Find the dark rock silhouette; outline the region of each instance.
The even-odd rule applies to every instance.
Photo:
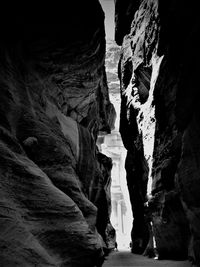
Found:
[[[189,248],[189,256],[196,265],[200,265],[199,232],[199,187],[200,183],[199,174],[199,157],[200,153],[199,144],[199,92],[198,88],[199,58],[197,37],[200,32],[200,24],[198,20],[198,10],[196,1],[188,3],[177,0],[167,1],[142,1],[139,7],[135,1],[135,7],[131,9],[134,13],[127,17],[128,21],[119,18],[126,16],[128,6],[133,5],[132,1],[120,1],[116,2],[116,41],[122,45],[122,53],[119,65],[119,76],[121,83],[121,133],[124,144],[128,151],[126,163],[127,177],[134,218],[132,236],[132,247],[137,242],[135,250],[142,254],[143,247],[139,243],[146,244],[145,228],[146,230],[145,215],[143,204],[148,200],[144,198],[147,190],[146,185],[148,174],[148,166],[153,181],[151,189],[152,198],[150,199],[148,207],[152,217],[153,231],[157,248],[160,258],[170,258],[183,259],[188,257],[188,246]],[[119,5],[125,5],[124,9],[118,10]]]
[[[0,201],[0,248],[0,263],[1,267],[16,266],[77,266],[89,267],[103,262],[105,253],[110,211],[109,194],[110,172],[112,164],[108,157],[100,158],[95,144],[98,131],[110,132],[113,126],[115,113],[109,98],[105,74],[105,46],[104,15],[98,0],[89,0],[76,3],[66,2],[64,6],[58,4],[43,6],[35,1],[31,1],[27,4],[1,6],[2,15],[1,19],[6,23],[1,23],[0,58]],[[100,208],[100,200],[105,203],[103,213]]]

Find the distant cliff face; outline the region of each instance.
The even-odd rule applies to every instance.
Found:
[[[153,223],[153,230],[158,251],[161,258],[187,258],[189,249],[189,256],[196,264],[200,264],[199,215],[200,211],[199,190],[200,182],[199,175],[200,169],[198,164],[200,155],[199,142],[199,121],[198,89],[199,55],[197,45],[197,37],[200,31],[196,4],[193,0],[190,4],[174,0],[165,2],[157,0],[153,1],[143,0],[140,5],[134,11],[131,22],[127,24],[120,20],[120,16],[125,16],[127,12],[127,7],[122,15],[116,8],[116,41],[123,39],[122,54],[119,65],[119,75],[121,83],[121,123],[120,130],[124,144],[128,151],[126,163],[128,185],[133,209],[134,221],[132,235],[133,244],[132,251],[140,253],[144,251],[148,241],[148,224],[149,218]],[[150,215],[145,213],[144,204],[147,200],[145,197],[147,192],[152,195],[149,203]],[[120,0],[115,3],[125,5]],[[128,1],[127,6],[131,5],[132,1]]]
[[[68,3],[64,6],[53,6],[43,7],[35,2],[31,2],[23,7],[19,5],[11,10],[7,6],[3,11],[8,23],[4,28],[1,23],[0,60],[0,163],[0,229],[0,245],[1,249],[0,258],[1,266],[77,266],[95,266],[98,261],[102,261],[104,252],[108,248],[107,243],[109,236],[110,197],[109,193],[110,183],[111,159],[97,152],[95,143],[98,131],[110,132],[114,124],[114,109],[109,99],[105,73],[105,48],[104,15],[98,0],[89,0],[78,3]]]
[[[118,78],[118,64],[120,56],[120,50],[121,52],[120,46],[117,45],[114,40],[107,40],[106,43],[106,56],[105,63],[107,80],[109,91],[111,101],[114,105],[116,112],[115,129],[119,130],[119,121],[120,113],[119,115],[120,107],[120,82]]]
[[[119,86],[118,71],[118,64],[120,56],[120,46],[119,46],[112,40],[107,40],[106,45],[106,59],[105,64],[106,68],[107,80],[109,88],[109,91],[111,95],[115,93],[120,94]]]

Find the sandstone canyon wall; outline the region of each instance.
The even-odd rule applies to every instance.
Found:
[[[96,266],[97,262],[102,260],[104,253],[108,249],[109,231],[114,232],[109,220],[110,212],[110,198],[109,191],[111,178],[110,173],[112,166],[111,159],[98,152],[95,144],[98,130],[109,133],[114,124],[115,111],[109,99],[104,66],[105,56],[105,46],[104,15],[98,0],[86,1],[66,1],[65,5],[60,4],[43,6],[35,1],[9,6],[2,7],[0,51],[0,191],[0,266],[5,267],[52,266],[85,267]]]
[[[200,27],[196,1],[189,2],[176,0],[164,1],[154,0],[132,1],[115,0],[116,8],[115,20],[116,24],[115,38],[118,45],[122,45],[119,66],[119,75],[121,86],[121,120],[120,129],[123,141],[127,151],[126,167],[127,173],[127,180],[134,218],[132,233],[132,251],[139,253],[150,253],[145,248],[148,243],[150,222],[152,222],[156,245],[160,258],[190,258],[193,263],[200,267],[200,202],[199,198],[200,186],[200,148],[199,144],[200,134],[199,87],[198,75],[199,71],[199,59],[198,38]],[[146,194],[149,198],[147,209],[146,207],[147,199]],[[123,20],[124,15],[127,19]]]

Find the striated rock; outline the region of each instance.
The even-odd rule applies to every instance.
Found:
[[[150,195],[149,208],[157,250],[161,258],[187,258],[189,246],[189,257],[198,267],[200,263],[199,250],[199,198],[198,190],[200,181],[198,177],[199,169],[198,165],[199,151],[199,130],[198,85],[199,57],[197,45],[197,37],[200,30],[197,12],[197,3],[193,1],[188,6],[188,3],[174,0],[168,2],[143,0],[138,9],[132,16],[131,28],[122,29],[119,34],[123,40],[121,57],[119,65],[119,76],[121,83],[121,95],[122,99],[121,110],[121,133],[124,144],[128,151],[127,158],[129,165],[127,169],[127,179],[132,182],[136,180],[139,186],[135,193],[129,189],[132,207],[140,204],[141,219],[146,216],[142,205],[145,201],[145,194]],[[145,168],[139,168],[145,160],[149,169],[147,190],[145,186]],[[136,237],[132,238],[142,245],[142,234],[140,234],[140,240]],[[143,199],[136,196],[139,192],[143,192]],[[121,17],[120,12],[116,8],[116,17]],[[137,221],[137,215],[133,211],[134,220]],[[137,172],[129,174],[131,168]],[[140,161],[133,153],[140,155]],[[116,23],[116,30],[120,29]],[[127,11],[121,11],[125,15]],[[137,245],[137,249],[142,246]]]
[[[65,8],[61,5],[44,7],[34,2],[24,6],[18,5],[14,11],[4,8],[4,15],[11,18],[7,29],[3,28],[0,44],[0,85],[1,89],[0,106],[0,213],[0,226],[1,230],[0,239],[0,261],[2,267],[15,266],[25,267],[32,266],[51,266],[92,267],[103,262],[105,251],[109,247],[106,242],[108,234],[110,209],[109,191],[111,163],[110,159],[98,155],[95,143],[98,131],[109,132],[113,126],[115,114],[114,109],[109,99],[104,65],[105,59],[105,50],[104,15],[98,0],[89,0],[82,3],[66,3]],[[101,200],[105,203],[102,211]]]

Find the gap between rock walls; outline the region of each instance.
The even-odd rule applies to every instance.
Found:
[[[117,0],[88,0],[69,3],[43,6],[30,0],[28,5],[2,5],[2,15],[0,49],[0,84],[1,88],[0,107],[0,238],[1,242],[0,261],[2,267],[14,266],[48,266],[89,267],[102,265],[105,258],[111,251],[127,249],[132,253],[167,260],[189,260],[195,266],[200,266],[199,213],[199,158],[200,154],[198,88],[199,58],[197,37],[200,29],[198,19],[196,2],[186,3],[176,0],[165,2],[158,0],[127,1]]]

